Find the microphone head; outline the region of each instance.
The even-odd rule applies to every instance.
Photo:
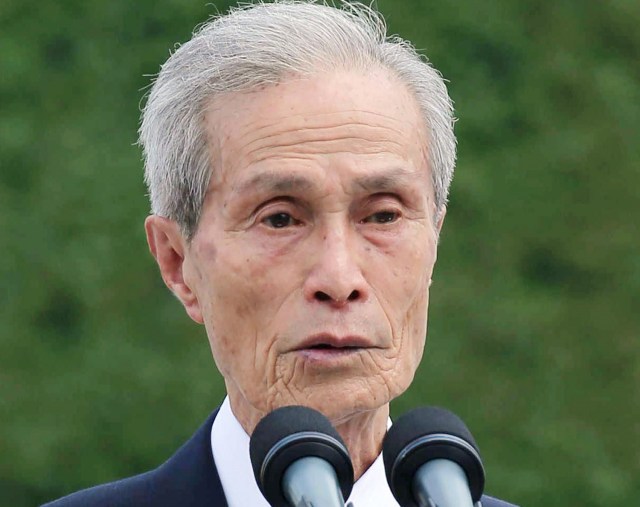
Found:
[[[437,407],[422,407],[413,410],[402,416],[391,427],[383,443],[383,457],[387,479],[392,492],[402,506],[416,506],[412,490],[413,477],[419,468],[428,461],[435,459],[446,459],[457,463],[465,472],[473,502],[478,502],[482,496],[485,480],[484,470],[477,445],[467,427],[460,418],[448,410]]]
[[[331,423],[323,414],[311,408],[300,406],[290,406],[277,409],[265,416],[257,425],[250,439],[250,456],[256,481],[263,495],[272,506],[289,506],[282,490],[282,479],[287,468],[295,461],[304,457],[316,457],[324,459],[332,465],[336,473],[340,489],[345,500],[349,497],[353,487],[354,475],[352,463],[346,446],[340,436]]]

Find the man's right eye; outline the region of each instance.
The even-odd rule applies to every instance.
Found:
[[[263,223],[270,227],[278,229],[287,227],[299,224],[299,221],[295,220],[290,214],[284,212],[280,212],[268,216],[263,219],[262,222]]]

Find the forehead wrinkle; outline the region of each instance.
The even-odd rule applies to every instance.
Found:
[[[386,123],[393,123],[398,125],[397,129],[399,132],[406,123],[392,116],[376,112],[360,109],[350,109],[350,110],[327,112],[328,113],[312,112],[295,113],[292,111],[281,117],[274,117],[267,114],[263,122],[259,122],[252,118],[239,127],[244,130],[249,126],[253,132],[259,133],[272,127],[279,125],[284,121],[291,121],[294,130],[300,130],[327,127],[327,121],[335,117],[341,119],[346,115],[356,115],[363,118],[360,122],[353,118],[348,122],[338,121],[328,122],[328,126],[338,126],[345,124],[371,126],[379,126],[384,127],[384,125],[374,125],[365,117],[370,117],[378,123],[381,119]],[[295,125],[299,122],[300,126],[296,128]]]
[[[404,138],[403,131],[387,126],[370,124],[362,122],[348,122],[337,125],[331,125],[295,127],[295,125],[287,126],[274,133],[260,136],[260,132],[271,127],[279,127],[277,123],[260,129],[252,130],[239,139],[248,137],[255,138],[243,145],[242,150],[248,155],[262,149],[277,148],[283,148],[307,144],[314,145],[324,142],[357,141],[366,144],[391,143],[400,146]],[[282,136],[287,139],[279,140]]]
[[[250,159],[252,163],[257,163],[272,158],[295,158],[303,158],[304,155],[327,155],[352,154],[356,152],[360,155],[380,155],[386,153],[392,153],[400,155],[405,158],[407,154],[403,152],[403,145],[400,143],[391,142],[387,140],[378,142],[363,141],[360,137],[345,137],[338,140],[314,141],[306,142],[301,145],[297,143],[293,143],[281,144],[276,147],[270,146],[262,147],[244,155]],[[291,153],[281,154],[276,150],[285,150],[288,148],[295,148]],[[336,147],[330,149],[328,153],[321,148],[330,147],[333,145]],[[348,147],[343,146],[344,141],[349,141]]]

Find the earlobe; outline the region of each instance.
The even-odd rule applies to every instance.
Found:
[[[187,254],[187,244],[178,226],[173,220],[155,215],[150,215],[145,221],[145,229],[149,248],[159,267],[164,283],[181,302],[188,314],[195,322],[203,323],[201,308],[194,289],[190,284],[187,274],[188,263]]]

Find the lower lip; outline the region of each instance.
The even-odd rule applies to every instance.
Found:
[[[355,347],[353,348],[319,348],[303,349],[296,351],[297,355],[310,364],[325,365],[329,366],[350,361],[353,358],[359,354],[364,349]]]

